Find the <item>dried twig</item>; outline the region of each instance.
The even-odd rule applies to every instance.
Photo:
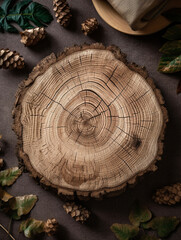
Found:
[[[0,228],[1,228],[9,235],[11,239],[16,240],[8,231],[2,224],[0,224]]]

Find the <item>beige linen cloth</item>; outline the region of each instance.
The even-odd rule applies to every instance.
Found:
[[[170,0],[107,0],[112,6],[128,23],[133,30],[137,30],[141,29],[147,25],[149,21],[157,16],[161,13],[168,2]]]

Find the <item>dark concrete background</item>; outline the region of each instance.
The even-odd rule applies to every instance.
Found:
[[[181,77],[179,74],[173,75],[165,75],[158,72],[157,70],[160,54],[158,50],[164,41],[161,37],[164,31],[150,36],[139,37],[126,35],[115,30],[110,27],[99,17],[90,0],[69,0],[74,15],[72,24],[69,29],[63,29],[55,20],[47,27],[48,37],[38,45],[32,48],[25,48],[20,42],[20,35],[5,33],[0,33],[0,48],[8,48],[19,51],[24,57],[26,62],[26,69],[18,71],[0,70],[0,132],[8,144],[4,159],[7,167],[17,166],[18,162],[15,153],[16,137],[11,129],[12,121],[11,110],[13,105],[15,92],[19,83],[28,76],[33,67],[44,57],[48,55],[52,52],[59,53],[66,47],[76,44],[101,42],[107,45],[114,44],[120,47],[122,51],[126,53],[129,61],[145,66],[164,96],[170,119],[166,132],[164,153],[162,161],[157,164],[159,168],[157,172],[148,175],[133,188],[130,188],[124,193],[118,197],[107,199],[100,201],[91,200],[84,204],[93,212],[92,217],[86,225],[82,225],[74,221],[70,216],[66,214],[62,207],[63,203],[56,195],[46,191],[31,178],[27,172],[23,174],[12,187],[8,187],[8,191],[14,195],[36,194],[40,198],[35,207],[31,212],[30,216],[39,219],[44,220],[55,217],[59,222],[61,226],[58,236],[49,239],[83,240],[95,240],[99,239],[110,240],[116,239],[109,228],[112,223],[128,223],[128,216],[130,207],[135,198],[147,204],[156,216],[160,216],[173,215],[181,217],[181,205],[179,204],[173,207],[159,206],[152,201],[151,197],[155,189],[164,185],[181,181],[181,129],[180,125],[181,119],[181,94],[177,97],[176,90],[178,82]],[[81,22],[90,17],[96,17],[100,24],[100,29],[92,37],[86,37],[81,33],[80,26]],[[18,239],[18,227],[21,222],[13,222],[11,232],[15,238],[20,240],[27,239],[21,234]],[[8,217],[0,212],[0,223],[7,227],[10,221]],[[181,240],[181,226],[177,231],[170,236],[170,240]],[[40,0],[37,1],[48,6],[53,14],[51,0],[44,1]],[[0,240],[4,240],[8,239],[1,229],[0,232]],[[41,237],[38,239],[48,239],[47,237]]]

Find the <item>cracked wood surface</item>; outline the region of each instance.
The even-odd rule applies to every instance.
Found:
[[[16,95],[16,102],[13,110],[14,124],[13,128],[18,137],[17,151],[19,158],[23,159],[26,166],[35,178],[39,178],[40,182],[57,190],[59,194],[66,195],[73,198],[76,194],[80,198],[92,197],[99,198],[106,193],[113,194],[124,189],[127,183],[134,184],[137,177],[147,172],[156,170],[155,162],[161,158],[165,126],[168,119],[166,110],[163,105],[164,101],[159,90],[155,86],[145,69],[133,64],[128,63],[124,54],[120,52],[118,48],[113,46],[105,47],[99,43],[91,45],[75,46],[66,50],[58,56],[52,54],[40,62],[34,69],[27,80],[22,82]]]

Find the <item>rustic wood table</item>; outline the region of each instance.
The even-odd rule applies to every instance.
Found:
[[[15,99],[15,94],[19,83],[28,76],[34,66],[43,58],[53,52],[56,53],[61,52],[64,48],[77,44],[100,42],[107,46],[112,44],[116,45],[126,54],[129,61],[146,67],[150,75],[154,80],[156,85],[161,91],[164,97],[169,116],[169,122],[166,131],[164,153],[161,161],[157,164],[158,168],[156,172],[147,175],[133,188],[128,188],[125,193],[117,197],[105,199],[102,201],[90,200],[84,203],[92,212],[92,216],[87,224],[82,225],[74,221],[62,208],[63,202],[59,197],[50,192],[46,191],[31,178],[28,173],[24,173],[13,186],[7,189],[13,195],[37,194],[39,200],[35,207],[31,212],[30,216],[37,219],[44,220],[55,217],[59,222],[61,226],[58,235],[49,239],[84,240],[93,240],[102,239],[107,240],[116,239],[109,227],[114,223],[128,223],[128,216],[131,204],[137,199],[145,203],[153,212],[156,216],[176,216],[181,217],[181,205],[179,204],[173,207],[163,206],[159,206],[152,201],[152,193],[158,188],[181,180],[181,129],[180,125],[181,119],[181,94],[176,96],[176,90],[181,74],[165,75],[158,72],[157,68],[160,56],[159,49],[164,41],[162,37],[164,30],[151,36],[136,36],[126,35],[117,31],[106,24],[99,16],[94,8],[92,1],[78,0],[74,1],[69,1],[73,14],[73,24],[67,29],[62,28],[55,20],[47,27],[48,36],[39,45],[29,48],[24,47],[20,41],[20,36],[16,34],[0,33],[0,48],[9,48],[17,51],[25,57],[26,67],[22,70],[16,71],[0,70],[0,87],[1,91],[0,98],[0,132],[8,144],[4,158],[7,167],[18,166],[18,161],[15,154],[15,148],[17,140],[15,135],[11,128],[12,124],[12,117],[11,112]],[[96,17],[100,24],[99,30],[89,37],[83,35],[80,28],[80,24],[86,19],[92,17]],[[20,240],[27,239],[21,234],[18,238],[18,233],[19,221],[13,221],[11,232],[15,238]],[[168,238],[171,240],[181,240],[181,227]],[[10,220],[7,216],[0,212],[0,223],[7,227]],[[46,5],[54,15],[52,8],[52,1],[36,1]],[[0,240],[4,240],[9,239],[4,232],[0,229]],[[46,236],[35,239],[48,239]]]

